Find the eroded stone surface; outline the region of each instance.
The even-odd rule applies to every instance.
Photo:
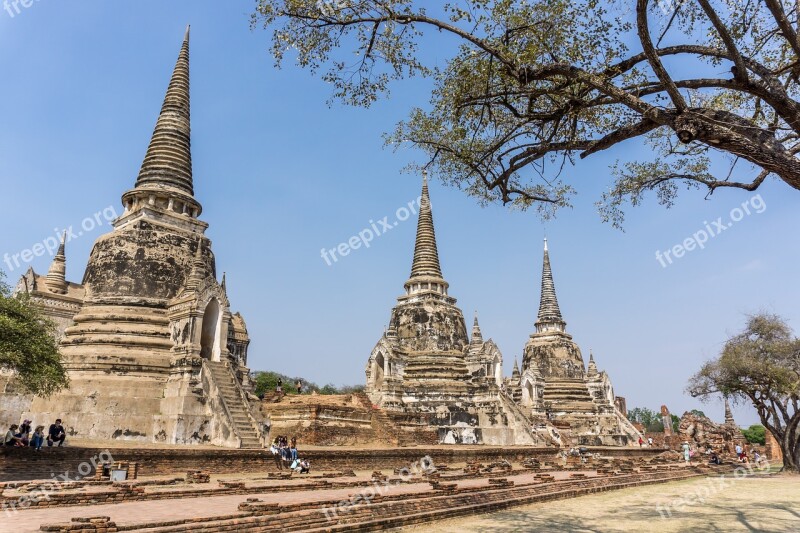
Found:
[[[70,378],[70,387],[48,399],[24,396],[10,375],[0,376],[0,423],[14,423],[25,417],[45,425],[61,417],[69,437],[183,444],[209,443],[236,447],[261,445],[260,425],[250,408],[251,386],[246,362],[249,339],[242,315],[231,313],[224,281],[218,282],[211,242],[204,234],[209,225],[198,218],[202,208],[193,195],[189,127],[189,36],[187,31],[136,187],[122,195],[125,212],[113,222],[113,230],[95,241],[81,285],[64,280],[65,252],[63,242],[46,278],[28,270],[16,289],[27,292],[58,325],[62,355]]]

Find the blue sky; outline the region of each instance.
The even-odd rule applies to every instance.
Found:
[[[364,365],[410,272],[415,224],[412,218],[330,266],[319,256],[385,216],[394,221],[396,210],[419,196],[420,178],[400,171],[408,162],[423,162],[420,151],[383,149],[381,135],[429,97],[430,83],[419,79],[395,85],[391,97],[366,110],[326,104],[330,86],[290,64],[276,70],[268,50],[269,34],[249,29],[250,0],[219,2],[204,1],[66,2],[39,0],[13,17],[0,10],[0,222],[3,228],[0,254],[19,252],[111,206],[121,213],[120,195],[132,187],[153,128],[186,24],[191,22],[192,118],[195,193],[204,208],[219,272],[226,271],[233,309],[243,312],[251,334],[250,366],[337,384],[364,383]],[[684,194],[676,207],[667,211],[651,201],[628,211],[626,233],[602,224],[593,205],[609,182],[609,164],[645,153],[639,144],[630,143],[591,158],[568,170],[579,192],[573,207],[545,225],[532,213],[512,213],[499,206],[482,208],[459,191],[430,184],[442,269],[468,320],[477,308],[484,334],[500,345],[508,374],[533,328],[538,305],[543,235],[548,235],[558,297],[569,329],[587,357],[590,349],[630,407],[668,405],[675,414],[697,407],[721,420],[721,403],[701,405],[683,392],[688,377],[742,327],[747,313],[764,309],[784,315],[795,328],[800,324],[796,270],[800,257],[793,229],[797,227],[796,192],[774,180],[757,193],[719,191],[710,201],[695,192]],[[664,269],[654,254],[671,248],[747,201],[752,213]],[[110,228],[107,222],[68,244],[68,279],[80,282],[93,241]],[[735,412],[740,425],[756,422],[755,412],[747,406]],[[447,46],[437,47],[427,57],[434,63],[447,59]],[[51,260],[46,254],[29,263],[44,273]],[[13,282],[26,267],[2,265]]]

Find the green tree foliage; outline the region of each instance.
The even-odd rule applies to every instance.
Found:
[[[764,445],[766,441],[766,429],[763,425],[755,424],[746,429],[743,429],[742,432],[747,441],[752,444],[757,444]]]
[[[647,432],[656,433],[664,432],[664,426],[662,417],[659,410],[652,410],[648,408],[641,408],[637,407],[628,411],[628,419],[632,422],[641,423],[645,428]],[[673,433],[677,433],[679,425],[680,418],[671,414],[671,424]]]
[[[800,359],[800,342],[782,318],[772,314],[762,313],[749,317],[744,331],[728,339],[719,357],[704,364],[697,374],[692,377],[687,390],[694,396],[708,399],[718,394],[729,397],[733,400],[752,403],[756,410],[764,427],[775,437],[783,453],[785,469],[800,473]]]
[[[652,410],[648,408],[641,408],[637,407],[628,411],[628,419],[632,422],[640,423],[644,426],[646,431],[654,433],[663,432],[664,428],[663,422],[661,418],[660,412]]]
[[[393,81],[416,76],[431,77],[434,86],[428,107],[412,109],[408,119],[386,138],[392,147],[410,143],[428,153],[430,169],[445,183],[463,189],[482,203],[499,202],[524,209],[534,206],[545,217],[570,204],[576,185],[567,169],[575,160],[635,141],[648,147],[643,159],[631,160],[622,146],[616,151],[622,158],[609,169],[613,178],[597,205],[603,219],[619,227],[624,219],[623,206],[639,204],[648,193],[670,208],[681,188],[698,189],[710,194],[723,187],[754,191],[771,175],[800,190],[800,84],[796,2],[788,0],[742,2],[735,0],[658,1],[652,0],[458,0],[441,4],[409,0],[259,0],[251,24],[272,29],[272,51],[278,65],[287,60],[318,74],[334,88],[332,98],[351,105],[368,106],[387,93]],[[457,45],[440,66],[423,60],[448,54],[440,35]]]
[[[699,417],[707,417],[703,411],[697,409],[693,409],[689,412],[692,414]]]
[[[282,389],[284,394],[297,394],[296,384],[299,379],[302,383],[303,393],[310,393],[314,392],[325,395],[342,394],[350,394],[363,391],[365,387],[361,385],[337,387],[332,384],[328,384],[321,387],[315,383],[299,377],[291,377],[276,372],[268,371],[257,371],[253,373],[253,377],[255,384],[255,394],[259,396],[263,394],[268,394],[276,391],[278,380],[282,381]]]
[[[68,385],[68,378],[62,364],[57,342],[55,338],[56,330],[55,324],[44,316],[27,295],[12,296],[10,289],[3,281],[3,273],[0,271],[0,370],[10,371],[14,373],[23,387],[29,392],[45,397]]]

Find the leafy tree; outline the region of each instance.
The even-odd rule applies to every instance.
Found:
[[[672,428],[673,434],[677,434],[679,430],[680,419],[677,415],[671,414]]]
[[[697,409],[693,409],[689,412],[692,414],[699,417],[707,417],[703,411]]]
[[[27,294],[12,295],[10,288],[3,281],[4,274],[0,271],[0,370],[9,371],[15,374],[21,384],[28,392],[41,396],[48,396],[68,385],[68,377],[62,364],[57,342],[55,324],[44,316]]]
[[[664,431],[664,424],[659,409],[658,411],[645,408],[636,407],[628,411],[628,419],[633,422],[641,423],[645,428],[647,432],[656,433],[660,433]],[[675,415],[671,414],[671,423],[673,432],[677,434],[680,418]]]
[[[763,425],[756,424],[751,426],[747,429],[743,429],[742,432],[747,441],[752,444],[759,444],[764,445],[766,441],[766,429]]]
[[[269,371],[254,371],[253,376],[255,384],[255,394],[259,395],[271,393],[276,391],[278,380],[280,379],[282,383],[282,389],[284,394],[298,394],[295,385],[299,379],[303,385],[303,392],[308,393],[315,392],[319,394],[350,394],[363,391],[365,387],[361,385],[351,386],[345,386],[338,388],[332,384],[328,384],[322,387],[311,381],[298,377],[290,377],[280,373]]]
[[[656,411],[646,408],[641,408],[637,407],[628,411],[628,419],[633,422],[641,423],[645,428],[647,432],[663,432],[664,428],[660,413]]]
[[[752,402],[764,427],[774,436],[781,448],[784,458],[784,469],[800,474],[800,374],[800,343],[782,318],[772,314],[764,313],[750,316],[743,332],[730,338],[726,343],[719,357],[704,364],[698,373],[692,377],[687,390],[694,396],[708,399],[717,394],[730,397],[734,400]]]
[[[602,218],[620,227],[625,204],[638,205],[646,194],[653,194],[661,204],[671,207],[680,188],[699,189],[709,194],[726,187],[754,191],[771,175],[800,190],[800,133],[798,9],[794,1],[679,0],[675,1],[628,0],[612,3],[601,0],[460,0],[432,6],[410,0],[259,0],[251,24],[272,29],[272,52],[279,65],[289,56],[333,86],[332,98],[354,106],[369,106],[388,91],[392,81],[417,76],[432,77],[434,87],[428,108],[417,109],[387,137],[388,144],[409,143],[426,151],[431,169],[446,183],[463,189],[482,203],[499,202],[524,209],[534,205],[545,218],[570,203],[577,184],[567,177],[569,164],[634,139],[649,148],[641,160],[628,160],[621,146],[617,152],[624,158],[609,169],[613,179],[598,204]],[[433,40],[432,33],[449,36],[458,46],[444,66],[436,67],[422,59],[421,48],[442,54],[442,40]]]
[[[321,388],[319,392],[324,395],[333,395],[338,393],[338,391],[336,387],[332,384],[327,384]]]
[[[352,394],[366,391],[364,385],[346,385],[338,389],[338,394]]]

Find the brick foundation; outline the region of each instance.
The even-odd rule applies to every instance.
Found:
[[[66,447],[48,449],[38,452],[28,449],[0,448],[0,481],[50,479],[51,475],[69,472],[75,476],[81,464],[91,464],[91,459],[102,453],[112,457],[115,462],[138,463],[138,476],[173,475],[185,475],[187,471],[201,467],[206,472],[213,474],[227,474],[239,472],[276,471],[273,457],[268,450],[194,449],[190,448],[148,449],[122,448],[90,448]],[[502,457],[509,461],[519,462],[527,458],[552,459],[557,450],[553,448],[527,447],[429,447],[375,449],[361,449],[345,448],[304,450],[300,446],[300,456],[311,461],[313,471],[330,470],[379,470],[413,463],[428,454],[436,464],[479,462],[488,464]],[[600,451],[604,456],[621,457],[653,457],[664,450],[628,447],[624,448],[589,448],[591,452]],[[95,475],[93,468],[81,478]]]

